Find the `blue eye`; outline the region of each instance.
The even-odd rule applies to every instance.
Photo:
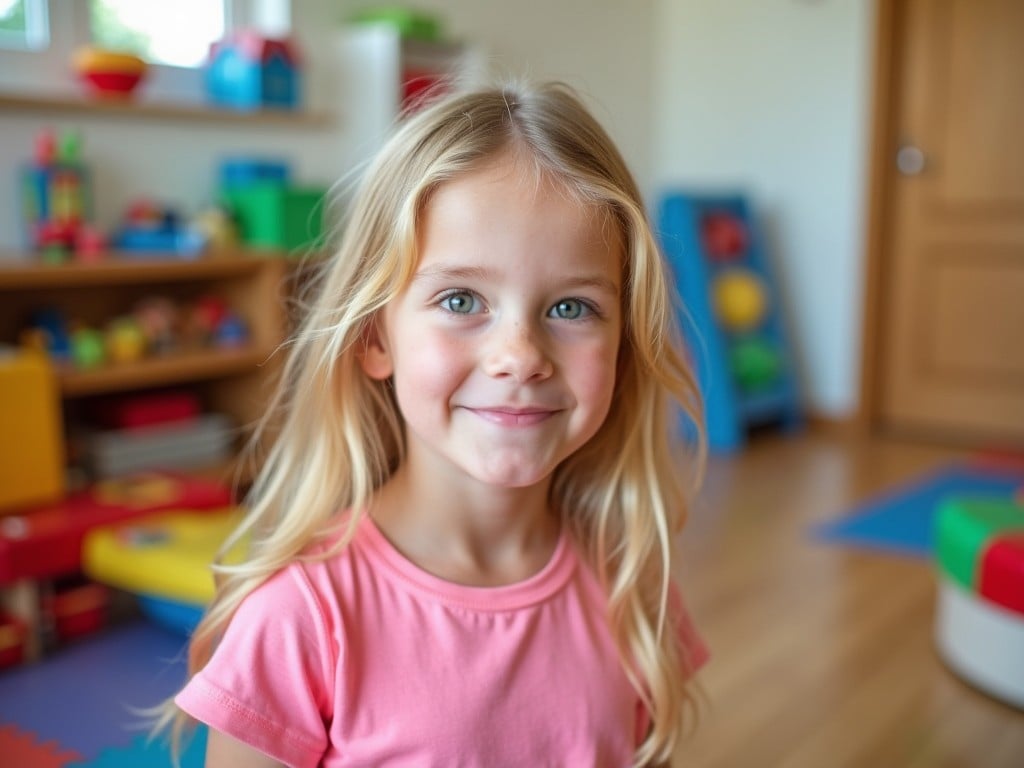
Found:
[[[549,316],[555,317],[559,319],[573,320],[582,318],[590,309],[584,302],[576,299],[563,299],[556,303],[549,312]]]
[[[442,299],[441,304],[444,308],[453,313],[460,314],[470,314],[475,310],[477,302],[475,297],[471,293],[464,291],[457,291],[449,294]]]

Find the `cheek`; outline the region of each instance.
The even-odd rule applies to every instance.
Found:
[[[411,334],[412,341],[403,347],[396,361],[395,384],[400,403],[446,403],[466,374],[465,352],[460,345],[440,335],[421,329],[419,333]]]
[[[609,408],[616,381],[617,343],[597,344],[580,351],[571,364],[574,371],[575,388],[579,399],[587,402],[589,410],[603,419]]]

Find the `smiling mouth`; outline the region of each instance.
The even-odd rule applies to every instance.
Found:
[[[473,413],[487,422],[501,426],[530,426],[538,424],[546,420],[558,411],[546,409],[483,408],[467,408]]]

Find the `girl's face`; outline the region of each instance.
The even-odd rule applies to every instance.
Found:
[[[504,488],[524,488],[547,480],[557,465],[588,441],[603,423],[610,406],[621,334],[622,249],[616,232],[602,212],[582,206],[549,181],[525,174],[507,157],[442,186],[431,196],[420,227],[420,259],[410,285],[386,307],[362,359],[364,371],[378,380],[390,376],[406,426],[407,461],[442,483],[457,483],[466,478]]]

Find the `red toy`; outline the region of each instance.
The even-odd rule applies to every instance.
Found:
[[[101,483],[85,491],[72,495],[62,502],[25,510],[22,514],[8,516],[0,520],[0,586],[24,579],[51,578],[75,573],[80,569],[82,541],[87,531],[94,527],[155,512],[174,509],[219,509],[231,503],[231,493],[223,484],[198,478],[157,473],[148,473],[134,477]]]
[[[729,213],[711,213],[702,218],[701,233],[705,252],[712,260],[723,261],[742,256],[748,246],[748,236],[746,228],[740,219]]]

